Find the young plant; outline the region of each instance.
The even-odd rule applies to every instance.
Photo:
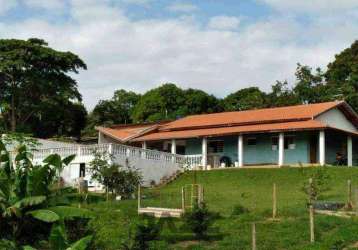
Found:
[[[161,229],[161,227],[160,223],[155,221],[155,219],[151,217],[145,216],[145,220],[143,220],[139,223],[136,226],[134,235],[132,237],[131,231],[129,231],[129,239],[127,243],[122,244],[122,246],[123,250],[145,250],[150,249],[149,247],[149,243],[154,240],[157,240],[159,237]]]
[[[133,194],[134,194],[142,180],[142,176],[138,170],[130,167],[128,161],[126,166],[122,166],[113,162],[113,158],[111,155],[105,154],[98,152],[94,152],[94,159],[90,163],[92,175],[92,178],[96,180],[100,183],[106,187],[107,192],[113,192],[117,194],[115,195],[120,195],[125,198],[129,198]]]
[[[218,217],[217,214],[210,212],[207,207],[205,203],[204,202],[202,203],[194,206],[193,210],[191,212],[187,212],[184,217],[184,221],[186,226],[187,227],[195,234],[196,238],[200,240],[202,239],[206,239],[211,226],[212,226],[216,218]]]
[[[330,190],[329,182],[331,178],[327,171],[325,167],[321,168],[317,168],[314,172],[314,173],[309,176],[309,179],[311,179],[311,183],[308,179],[304,184],[302,190],[307,194],[309,199],[309,203],[313,203],[312,202],[317,200],[323,193],[329,190]]]

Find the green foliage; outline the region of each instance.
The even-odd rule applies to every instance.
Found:
[[[33,38],[28,40],[6,39],[0,39],[0,89],[1,87],[0,97],[2,110],[1,115],[5,126],[5,130],[28,132],[40,137],[47,137],[56,134],[77,135],[84,125],[86,112],[84,106],[77,102],[81,101],[81,96],[77,88],[77,82],[69,74],[77,73],[81,69],[86,69],[86,64],[76,55],[70,52],[61,52],[50,48],[44,40]]]
[[[201,203],[200,205],[195,205],[192,211],[185,213],[184,219],[185,221],[186,226],[194,233],[197,239],[204,239],[206,238],[210,228],[218,216],[215,214],[209,211],[205,203]]]
[[[60,216],[54,212],[49,210],[42,209],[36,210],[28,212],[26,213],[37,219],[48,223],[52,223],[58,221],[60,218]]]
[[[137,169],[130,167],[128,163],[125,167],[114,163],[110,163],[113,157],[111,155],[103,154],[99,152],[94,152],[94,159],[90,163],[92,175],[92,178],[96,180],[107,188],[108,191],[114,192],[118,195],[120,195],[125,198],[129,197],[136,191],[138,186],[142,182],[142,177],[140,173]]]
[[[87,210],[73,207],[59,206],[56,201],[60,201],[65,193],[57,185],[59,174],[63,167],[69,164],[73,158],[72,156],[66,158],[62,160],[58,155],[51,155],[46,158],[42,165],[33,165],[31,155],[28,151],[26,146],[19,146],[12,162],[9,152],[6,149],[4,143],[0,140],[0,236],[10,240],[17,247],[21,245],[27,245],[26,248],[30,248],[29,244],[43,238],[48,232],[49,225],[53,224],[53,239],[58,239],[59,235],[64,233],[64,228],[54,227],[57,225],[63,224],[64,220],[76,218],[92,218],[92,214]],[[66,248],[55,248],[57,249],[65,249],[70,246],[66,244]],[[30,235],[27,233],[31,231]]]
[[[136,225],[135,232],[135,233],[132,240],[131,238],[129,244],[123,244],[123,248],[125,249],[132,250],[148,250],[149,248],[149,243],[154,240],[158,240],[160,233],[160,226],[154,218],[148,217],[144,217],[146,218],[142,220]]]
[[[238,204],[234,206],[232,212],[232,216],[243,215],[241,214],[249,213],[249,209],[240,204]]]
[[[312,178],[312,183],[310,184],[308,180],[304,183],[303,190],[308,196],[309,197],[309,201],[313,201],[319,199],[322,195],[325,192],[329,191],[331,187],[330,188],[330,183],[331,177],[328,172],[326,167],[322,167],[324,168],[317,168],[314,172],[310,174],[309,178]]]
[[[264,108],[266,105],[265,100],[266,96],[264,92],[262,92],[259,88],[255,87],[252,87],[248,88],[242,89],[238,91],[227,96],[227,97],[223,99],[222,104],[225,111],[237,111]]]

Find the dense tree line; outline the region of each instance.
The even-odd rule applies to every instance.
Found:
[[[275,107],[308,103],[314,103],[337,100],[345,100],[358,112],[358,41],[355,41],[351,46],[336,56],[334,61],[328,64],[326,72],[319,68],[315,69],[305,65],[297,64],[294,83],[290,84],[286,81],[278,81],[271,86],[271,90],[267,93],[256,87],[252,87],[241,89],[236,92],[232,93],[221,99],[208,94],[203,91],[194,89],[182,89],[172,83],[168,83],[156,88],[150,90],[142,95],[122,90],[116,91],[113,97],[109,100],[101,100],[89,116],[90,123],[88,125],[92,127],[100,124],[131,123],[150,122],[164,120],[170,120],[188,115],[226,111],[231,111]]]
[[[38,137],[68,136],[95,135],[94,127],[100,125],[124,124],[172,120],[188,115],[227,111],[243,110],[338,100],[345,100],[358,112],[358,41],[354,42],[351,46],[335,56],[334,60],[326,66],[326,70],[312,68],[306,65],[297,64],[294,82],[278,81],[272,85],[270,92],[265,92],[256,87],[244,88],[230,94],[223,98],[219,98],[197,89],[182,89],[174,84],[168,83],[141,94],[122,89],[115,91],[113,97],[107,100],[100,100],[89,115],[81,102],[81,96],[78,90],[76,81],[70,77],[67,73],[78,73],[78,69],[86,69],[86,65],[78,56],[68,52],[61,52],[51,49],[44,40],[36,39],[25,40],[0,40],[0,132],[9,131],[26,132]]]

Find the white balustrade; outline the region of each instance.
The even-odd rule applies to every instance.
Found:
[[[57,154],[62,157],[66,157],[71,155],[75,155],[78,157],[93,157],[94,152],[106,153],[110,153],[115,157],[140,158],[157,161],[161,161],[175,163],[181,165],[187,164],[188,165],[200,165],[201,155],[187,156],[159,151],[146,149],[119,144],[97,144],[95,145],[80,145],[68,147],[57,148],[41,149],[33,151],[34,159],[38,160],[45,159],[48,155],[53,154]]]

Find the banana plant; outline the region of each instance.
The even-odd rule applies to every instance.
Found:
[[[16,156],[7,151],[4,143],[0,141],[0,228],[4,224],[11,228],[11,239],[16,244],[21,241],[22,232],[21,230],[23,223],[31,217],[40,221],[53,224],[52,231],[59,227],[59,225],[64,225],[64,221],[68,219],[79,218],[92,218],[91,212],[87,210],[64,205],[64,201],[60,186],[57,184],[59,180],[61,171],[73,160],[74,156],[70,156],[63,159],[57,154],[50,155],[44,160],[42,164],[34,165],[32,161],[32,156],[25,146],[20,146],[17,150]],[[67,243],[66,250],[71,246]],[[88,242],[84,240],[80,242]],[[83,245],[79,242],[78,245]],[[63,248],[57,248],[59,250]]]

